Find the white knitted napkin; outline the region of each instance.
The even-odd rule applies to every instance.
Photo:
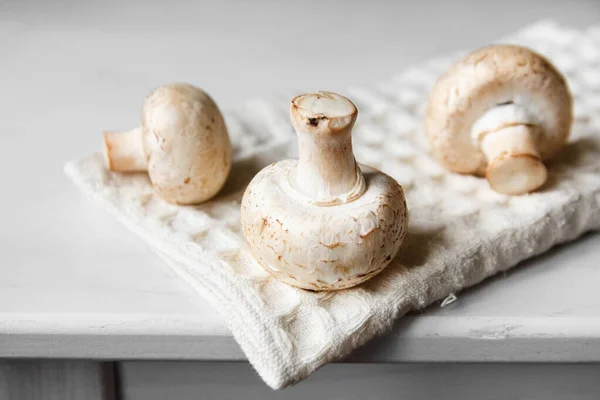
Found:
[[[600,26],[582,31],[567,29],[546,21],[519,32],[505,41],[529,46],[550,58],[567,77],[575,99],[576,120],[570,144],[558,159],[549,165],[549,181],[540,192],[525,196],[507,197],[491,191],[484,179],[448,173],[428,156],[421,128],[421,116],[428,93],[435,80],[456,57],[437,59],[408,70],[391,80],[368,88],[351,88],[344,93],[358,105],[360,115],[353,136],[357,161],[377,167],[394,177],[404,186],[410,213],[409,233],[396,259],[379,275],[359,287],[343,291],[319,293],[300,290],[278,282],[260,268],[245,249],[240,226],[240,200],[245,186],[256,172],[269,163],[295,155],[295,140],[287,112],[291,95],[268,101],[251,101],[243,108],[225,115],[235,149],[235,165],[225,190],[215,199],[203,205],[179,207],[167,204],[155,196],[146,175],[124,175],[107,172],[98,154],[68,164],[65,171],[85,193],[110,211],[128,227],[143,237],[170,266],[220,312],[251,363],[269,386],[278,389],[303,379],[320,366],[343,357],[375,336],[387,331],[395,320],[411,310],[419,309],[510,267],[559,243],[574,239],[586,231],[600,228]]]

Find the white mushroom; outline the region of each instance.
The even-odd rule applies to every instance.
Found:
[[[147,171],[156,193],[169,203],[182,204],[193,204],[207,200],[217,194],[224,184],[231,168],[232,149],[224,120],[216,104],[204,91],[189,84],[176,83],[162,86],[150,93],[146,99],[142,113],[142,126],[127,132],[104,132],[104,148],[107,167],[112,171],[126,172],[139,171]]]
[[[291,119],[298,135],[299,160],[285,160],[272,164],[258,173],[246,189],[241,206],[243,232],[255,259],[276,278],[293,286],[314,290],[334,290],[354,286],[376,275],[395,257],[406,234],[408,217],[404,194],[400,185],[391,177],[375,169],[357,164],[352,151],[351,131],[358,113],[354,104],[346,98],[330,92],[300,95],[293,99],[291,105]]]
[[[485,175],[492,189],[504,194],[515,195],[531,192],[543,185],[547,177],[547,171],[542,161],[554,156],[566,145],[572,122],[572,98],[564,78],[547,59],[527,48],[511,45],[493,45],[474,52],[452,66],[437,82],[430,96],[425,118],[425,130],[434,154],[445,167],[454,172],[481,175]]]

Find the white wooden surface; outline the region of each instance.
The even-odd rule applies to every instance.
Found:
[[[223,108],[234,107],[250,97],[285,91],[340,90],[350,83],[368,83],[394,74],[409,64],[440,53],[479,46],[543,17],[576,26],[600,22],[600,3],[595,0],[559,1],[529,0],[461,3],[436,1],[404,2],[368,1],[238,2],[137,2],[0,1],[0,121],[0,179],[3,188],[0,203],[0,357],[68,357],[73,358],[242,360],[243,356],[219,316],[170,271],[137,237],[80,195],[62,173],[63,162],[99,149],[101,130],[132,127],[137,123],[142,99],[151,88],[169,81],[188,81],[207,89]],[[421,315],[404,318],[390,335],[359,351],[353,358],[365,361],[600,361],[600,300],[596,295],[600,274],[600,235],[590,235],[459,296],[458,302],[444,309],[433,307]]]

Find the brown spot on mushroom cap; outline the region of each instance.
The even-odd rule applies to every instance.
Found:
[[[378,230],[379,230],[379,227],[374,227],[364,234],[359,234],[360,238],[365,239],[374,233]]]
[[[448,169],[455,172],[484,175],[487,165],[486,158],[471,137],[471,128],[473,123],[488,110],[500,103],[523,101],[527,99],[545,110],[551,117],[542,123],[543,139],[538,141],[538,150],[542,159],[553,157],[565,144],[569,136],[572,122],[572,98],[564,78],[548,60],[539,54],[527,48],[511,45],[493,45],[475,51],[456,63],[439,78],[430,95],[424,119],[425,133],[429,140],[434,156]]]
[[[319,242],[321,245],[330,249],[333,249],[341,246],[345,246],[345,244],[341,242],[335,241],[337,242],[334,242],[327,244],[320,242]]]

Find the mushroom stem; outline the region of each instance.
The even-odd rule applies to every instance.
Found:
[[[333,93],[325,92],[320,92],[313,94],[302,95],[293,99],[291,107],[291,117],[298,136],[299,154],[298,164],[292,173],[291,182],[292,186],[312,199],[313,203],[325,206],[343,203],[354,200],[363,194],[366,188],[363,174],[355,160],[352,149],[351,131],[357,116],[357,110],[353,103],[344,97]]]
[[[298,132],[299,157],[296,177],[298,183],[305,193],[318,197],[338,196],[352,190],[355,186],[360,172],[354,158],[351,139],[348,133],[335,137],[326,138],[313,136],[309,133],[303,132]]]
[[[147,171],[147,159],[144,151],[143,142],[143,129],[141,126],[132,130],[123,132],[104,132],[104,154],[107,167],[112,171],[130,172],[143,171]]]
[[[486,172],[487,179],[491,187],[498,192],[510,195],[524,194],[535,190],[544,184],[547,178],[547,171],[542,161],[534,140],[535,132],[539,128],[535,125],[522,124],[506,125],[484,135],[481,140],[481,148],[489,163]]]

